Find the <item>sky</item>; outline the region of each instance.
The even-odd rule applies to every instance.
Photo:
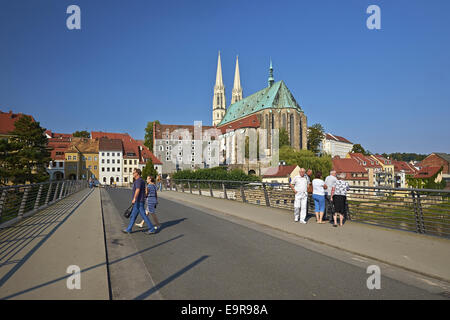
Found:
[[[77,130],[127,132],[137,139],[143,139],[147,122],[157,120],[164,124],[194,124],[195,120],[211,126],[213,89],[216,75],[218,50],[220,49],[227,104],[231,101],[236,55],[239,55],[241,83],[245,97],[267,86],[270,57],[273,63],[275,81],[283,80],[305,112],[309,125],[321,123],[327,132],[342,136],[374,153],[408,152],[425,153],[450,151],[450,23],[448,19],[450,0],[397,0],[393,1],[365,0],[270,1],[262,0],[194,0],[162,1],[140,0],[127,1],[115,0],[0,0],[0,110],[30,114],[45,127],[55,132],[70,133]],[[74,4],[81,8],[81,30],[69,30],[66,25],[68,6]],[[379,5],[381,12],[381,30],[368,30],[366,22],[370,15],[366,11],[370,5]]]

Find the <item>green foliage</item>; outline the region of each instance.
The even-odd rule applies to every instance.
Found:
[[[395,160],[400,161],[407,161],[405,162],[414,161],[421,161],[423,160],[428,156],[424,154],[408,153],[400,153],[396,152],[398,153],[391,153],[389,154],[383,153],[383,155],[386,159],[388,157]]]
[[[261,181],[261,178],[257,176],[245,174],[243,170],[237,169],[227,171],[226,167],[213,167],[215,168],[198,169],[194,171],[190,170],[182,170],[174,173],[172,179],[179,179],[202,180],[215,180],[238,181]]]
[[[438,189],[443,190],[446,186],[446,182],[443,178],[440,182],[435,182],[436,179],[438,175],[442,172],[443,168],[442,166],[439,171],[436,174],[429,178],[415,178],[412,176],[407,176],[406,178],[408,185],[409,186],[413,188],[422,189]]]
[[[281,148],[283,146],[289,146],[290,144],[289,136],[287,130],[283,128],[280,128],[279,131],[279,147]]]
[[[308,138],[307,149],[311,151],[315,154],[319,154],[319,147],[325,135],[324,134],[324,129],[322,125],[320,124],[315,124],[308,128]]]
[[[6,184],[8,180],[15,184],[23,184],[27,182],[34,183],[44,181],[48,179],[48,174],[45,169],[51,159],[50,154],[47,149],[47,144],[48,140],[45,135],[45,128],[41,128],[39,122],[34,122],[32,118],[28,116],[23,116],[15,122],[15,128],[11,133],[11,137],[9,140],[5,139],[0,139],[0,184]]]
[[[354,144],[352,149],[351,152],[352,153],[360,153],[364,155],[368,155],[372,154],[368,152],[360,145],[362,144]]]
[[[152,159],[148,159],[142,171],[142,177],[145,181],[146,180],[148,176],[152,177],[156,179],[156,177],[158,174],[157,170],[154,167],[154,163],[153,165]]]
[[[82,131],[77,131],[73,133],[73,137],[90,138],[90,133],[88,131],[84,130]]]
[[[147,127],[145,129],[145,138],[144,145],[148,147],[152,153],[153,151],[153,124],[159,124],[161,123],[157,120],[153,121],[151,121],[147,123]]]
[[[313,176],[317,171],[321,171],[324,177],[328,175],[332,168],[332,158],[328,155],[322,155],[321,157],[317,157],[312,151],[308,150],[301,150],[297,151],[293,148],[286,146],[280,147],[279,157],[280,161],[285,160],[287,165],[297,165],[302,168],[309,169],[313,170]]]

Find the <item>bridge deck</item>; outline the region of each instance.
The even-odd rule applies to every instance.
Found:
[[[104,237],[100,199],[100,191],[96,189],[85,189],[43,210],[11,227],[0,230],[0,299],[109,299],[109,295]],[[67,273],[67,268],[71,265],[77,265],[81,270],[81,290],[68,290],[67,281],[72,274]]]
[[[162,191],[159,196],[172,200],[184,202],[183,204],[201,207],[241,218],[264,225],[305,238],[314,242],[328,245],[366,257],[374,259],[418,273],[446,281],[450,281],[450,240],[443,238],[412,233],[348,221],[343,227],[334,228],[329,224],[317,224],[314,217],[305,225],[293,222],[293,214],[286,210],[261,206],[234,201],[171,191]]]

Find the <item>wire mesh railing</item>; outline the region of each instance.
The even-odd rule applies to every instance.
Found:
[[[353,221],[408,231],[445,237],[450,237],[450,190],[406,189],[382,187],[367,187],[351,186],[347,196],[347,206],[346,218]],[[258,205],[267,206],[289,210],[293,210],[295,196],[288,184],[241,181],[195,180],[180,179],[164,179],[162,183],[163,189],[243,202]],[[328,205],[326,209],[329,217],[333,212],[333,203],[327,200]],[[308,205],[309,214],[314,213],[314,205],[309,196]]]
[[[44,208],[62,199],[87,187],[87,182],[83,180],[66,180],[64,181],[56,181],[33,184],[26,185],[10,186],[0,187],[0,225],[17,218],[21,219],[21,218]]]

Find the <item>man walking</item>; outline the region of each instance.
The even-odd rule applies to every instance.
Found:
[[[330,223],[332,223],[333,211],[333,206],[331,200],[331,191],[334,186],[335,186],[337,180],[336,176],[336,172],[337,171],[334,170],[330,171],[330,175],[326,177],[325,182],[328,188],[325,191],[325,200],[326,204],[325,206],[326,210],[325,213],[324,220],[329,219]]]
[[[306,218],[307,201],[308,195],[307,190],[308,182],[305,176],[305,169],[301,167],[299,174],[293,178],[292,183],[290,185],[291,189],[295,192],[294,211],[294,221],[298,222],[300,217],[300,223],[306,224],[305,218]]]
[[[142,218],[149,227],[147,234],[155,234],[156,231],[153,225],[150,221],[145,212],[145,205],[144,207],[145,199],[145,183],[141,176],[141,170],[136,167],[133,171],[133,177],[135,180],[133,184],[133,192],[132,190],[133,197],[132,201],[133,207],[131,214],[130,221],[128,226],[123,232],[128,234],[131,233],[132,229],[137,217],[138,212]]]

